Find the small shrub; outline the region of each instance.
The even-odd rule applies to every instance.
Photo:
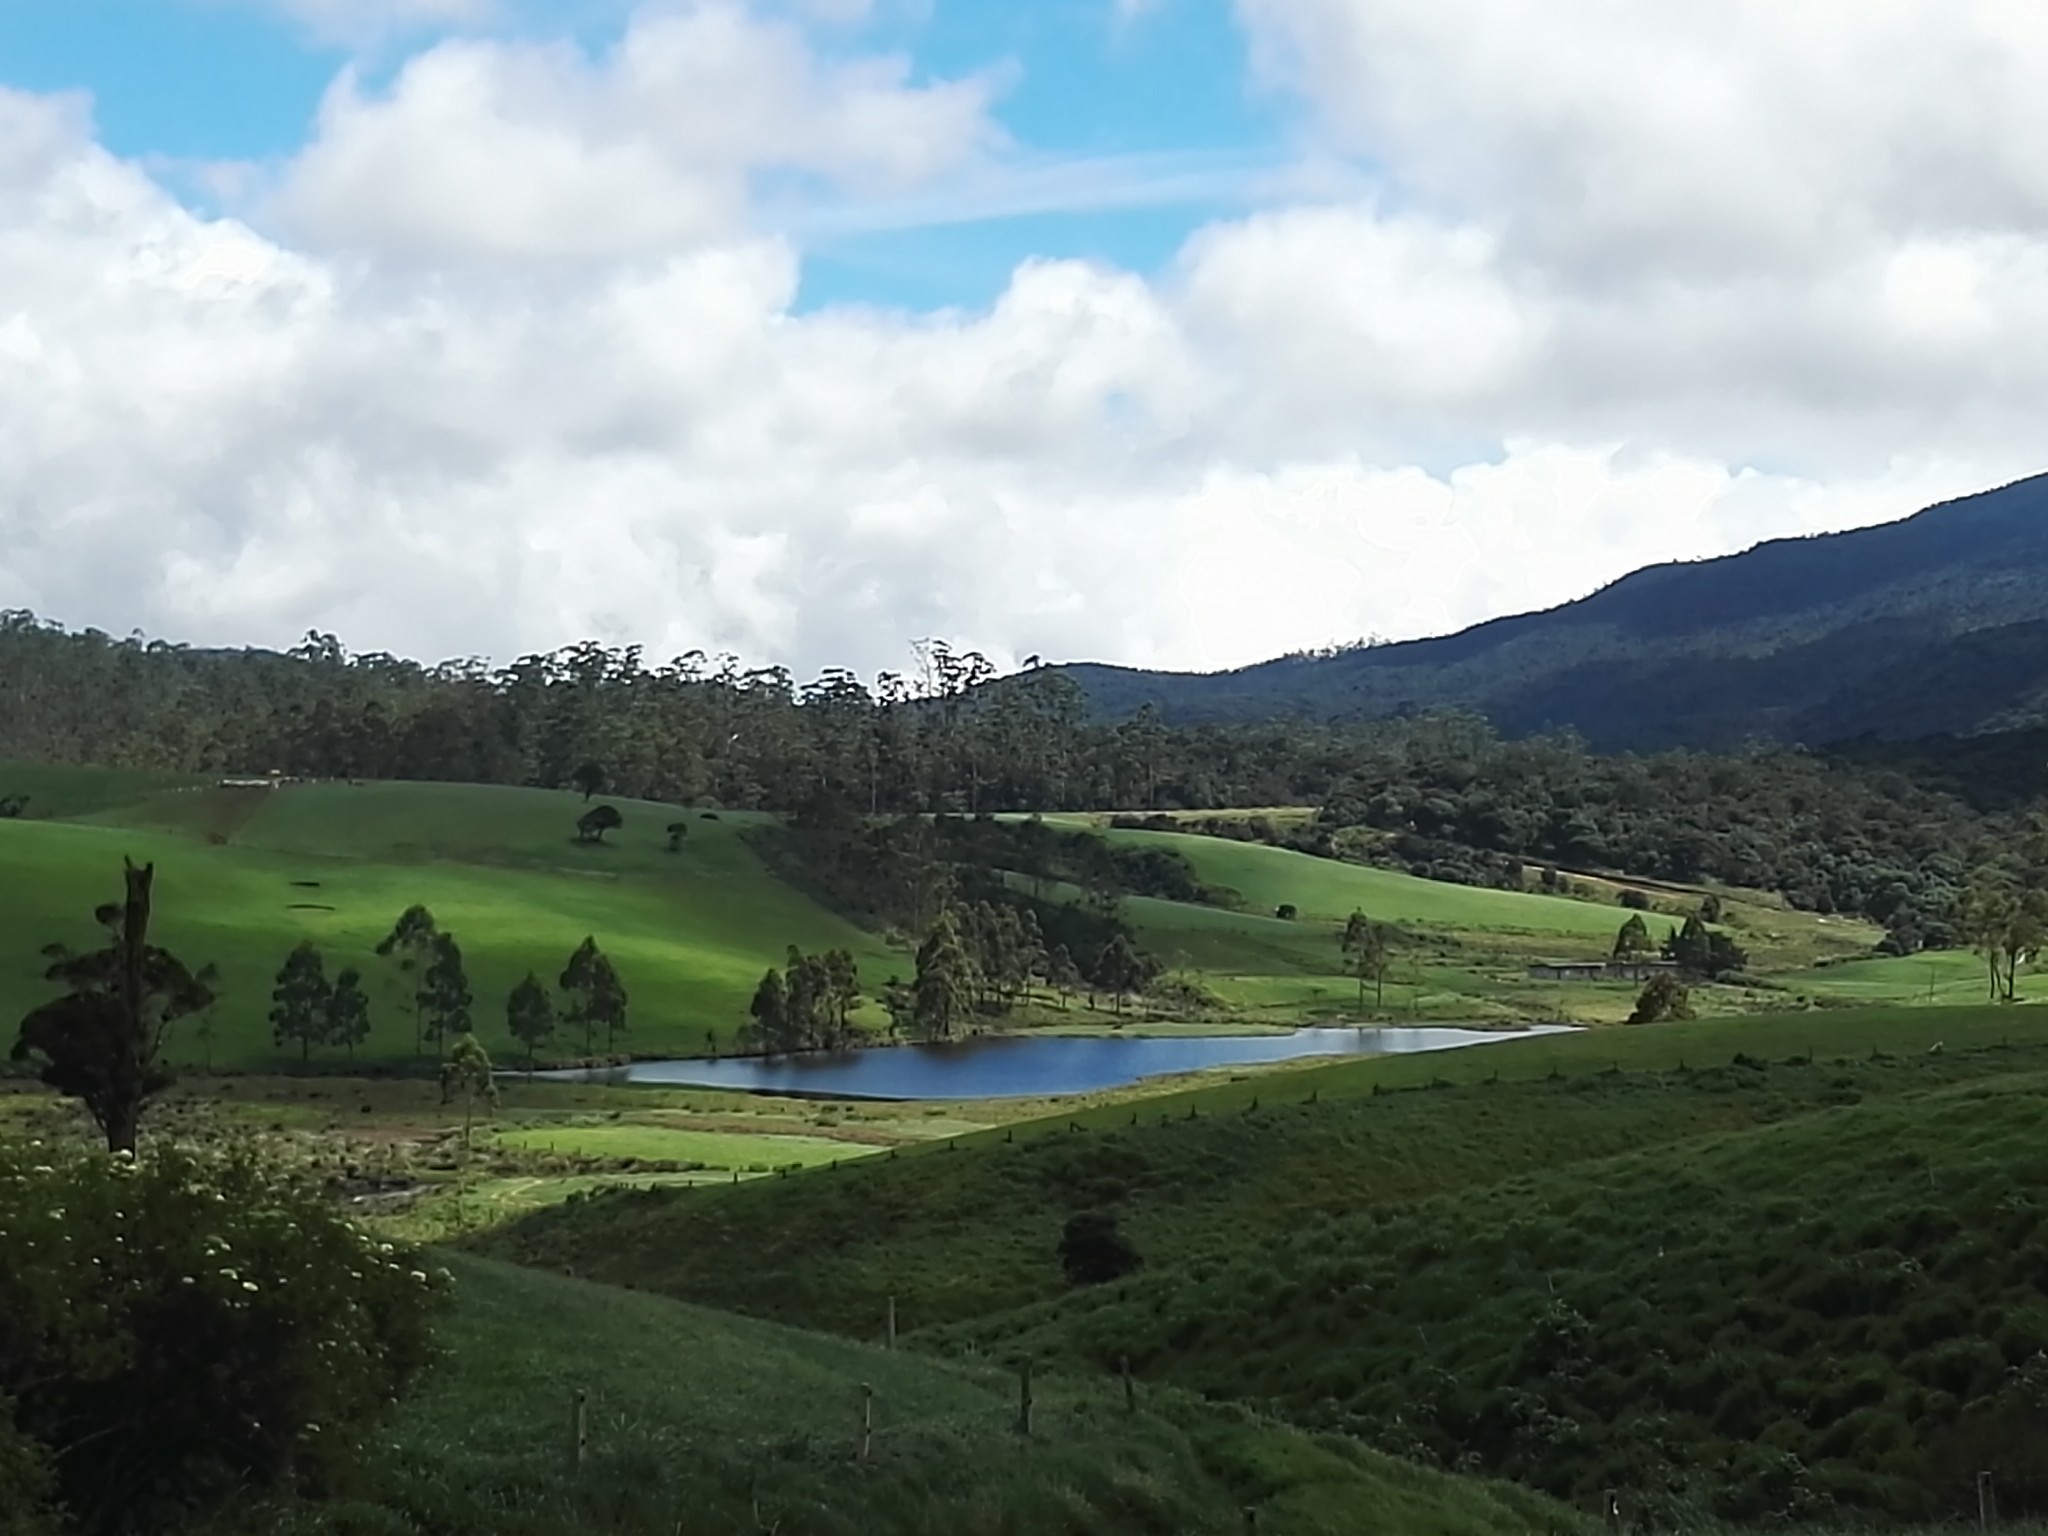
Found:
[[[1295,904],[1289,903],[1282,903],[1276,907],[1275,914],[1278,919],[1291,921],[1297,918],[1298,910]]]
[[[1057,1251],[1069,1283],[1078,1286],[1100,1284],[1126,1276],[1142,1266],[1142,1256],[1120,1229],[1115,1213],[1097,1210],[1078,1213],[1066,1221]]]
[[[1687,988],[1675,976],[1661,974],[1652,977],[1643,990],[1627,1021],[1631,1024],[1645,1024],[1673,1020],[1686,1020],[1694,1017]]]
[[[1649,911],[1652,904],[1648,895],[1640,890],[1628,888],[1620,891],[1619,902],[1623,907],[1633,911]]]
[[[353,1443],[432,1358],[431,1323],[447,1281],[410,1251],[370,1238],[309,1185],[265,1166],[245,1148],[219,1154],[172,1147],[134,1156],[54,1151],[31,1143],[0,1147],[0,1394],[13,1394],[15,1424],[47,1457],[58,1503],[81,1533],[169,1528],[182,1513],[232,1492],[292,1487],[316,1491],[331,1485]],[[0,1489],[11,1466],[0,1440]]]

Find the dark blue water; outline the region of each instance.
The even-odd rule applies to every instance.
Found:
[[[705,1087],[815,1096],[909,1100],[952,1100],[1076,1094],[1126,1085],[1145,1078],[1224,1066],[1263,1063],[1313,1056],[1379,1055],[1439,1050],[1569,1031],[1567,1026],[1532,1026],[1518,1031],[1482,1031],[1447,1027],[1309,1028],[1282,1035],[1151,1037],[985,1036],[959,1042],[907,1045],[781,1058],[686,1059],[642,1062],[619,1068],[540,1074],[561,1079]]]

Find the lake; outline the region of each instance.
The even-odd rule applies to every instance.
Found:
[[[561,1080],[701,1087],[810,1096],[902,1100],[956,1100],[1077,1094],[1127,1085],[1149,1077],[1315,1056],[1368,1056],[1450,1049],[1571,1031],[1570,1026],[1540,1025],[1505,1032],[1448,1027],[1306,1028],[1284,1035],[1171,1037],[990,1035],[957,1042],[903,1045],[771,1059],[758,1057],[702,1058],[636,1062],[629,1066],[538,1074]]]

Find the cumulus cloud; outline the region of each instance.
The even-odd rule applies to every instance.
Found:
[[[573,46],[484,39],[450,40],[408,61],[388,91],[365,92],[354,70],[344,71],[322,105],[315,140],[291,167],[271,211],[285,231],[318,247],[371,249],[383,260],[441,264],[538,258],[588,261],[673,251],[744,233],[760,180],[779,172],[866,194],[901,193],[993,147],[1000,137],[988,115],[993,81],[977,78],[911,86],[907,58],[881,55],[830,63],[819,58],[796,23],[758,14],[734,0],[642,12],[609,55],[595,63]]]
[[[2028,471],[2048,346],[2041,103],[2003,61],[2039,42],[2024,10],[1962,0],[1952,38],[1927,5],[1735,4],[1720,32],[1668,7],[1377,0],[1239,0],[1265,80],[1313,104],[1318,138],[1285,201],[1202,230],[1156,279],[1085,261],[1028,261],[984,312],[796,311],[803,228],[767,211],[812,195],[855,224],[1023,174],[995,118],[1001,79],[918,80],[902,59],[819,49],[793,7],[686,0],[647,9],[606,53],[486,36],[439,41],[374,89],[344,72],[302,150],[237,219],[204,219],[94,141],[86,103],[0,92],[0,603],[204,642],[287,643],[315,625],[368,649],[503,656],[590,635],[670,652],[727,648],[797,668],[900,666],[908,638],[943,634],[994,653],[1217,667],[1370,632],[1401,638],[1574,597],[1649,560],[1715,554],[1770,536],[1859,525]]]

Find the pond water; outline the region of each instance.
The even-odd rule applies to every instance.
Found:
[[[610,1069],[572,1070],[539,1075],[565,1080],[704,1087],[811,1096],[905,1100],[952,1100],[1076,1094],[1126,1085],[1148,1077],[1314,1056],[1360,1056],[1433,1051],[1570,1031],[1569,1026],[1542,1025],[1504,1032],[1450,1027],[1308,1028],[1284,1034],[1246,1036],[1092,1037],[993,1035],[940,1044],[915,1044],[779,1058],[740,1057],[647,1061]]]

